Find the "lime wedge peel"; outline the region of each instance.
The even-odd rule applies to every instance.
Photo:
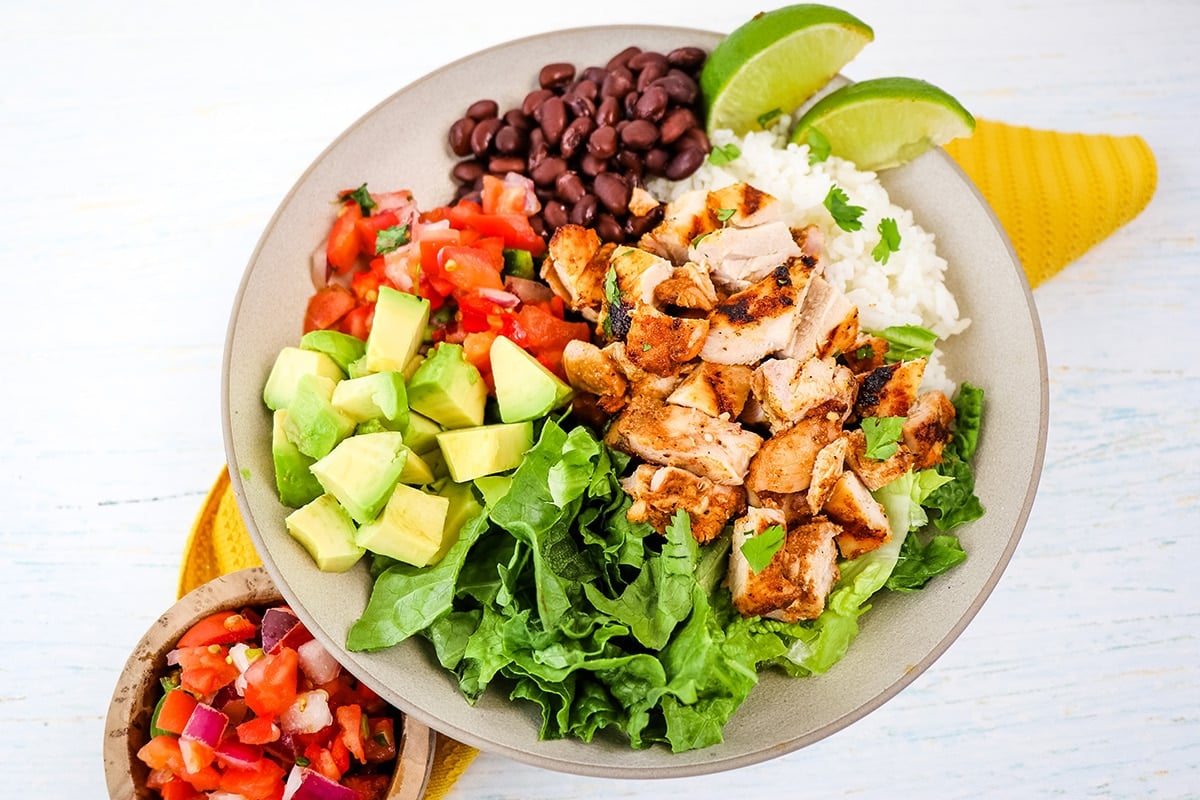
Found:
[[[828,140],[831,154],[853,162],[859,169],[875,171],[898,166],[935,147],[957,138],[971,136],[975,126],[975,119],[954,97],[930,83],[913,78],[890,77],[866,80],[841,87],[820,99],[798,119],[792,131],[791,142],[806,145],[810,129],[815,129]]]
[[[844,10],[817,4],[798,4],[758,14],[728,35],[713,49],[702,70],[699,83],[707,101],[706,122],[709,131],[726,128],[739,135],[761,128],[758,119],[773,112],[791,114],[856,56],[874,37],[872,28]]]

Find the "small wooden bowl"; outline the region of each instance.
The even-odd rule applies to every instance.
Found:
[[[186,594],[150,627],[130,656],[116,686],[107,716],[104,745],[105,773],[111,800],[149,800],[155,795],[144,787],[149,769],[135,755],[149,737],[149,728],[161,676],[167,669],[166,656],[189,627],[202,618],[217,611],[280,603],[284,600],[263,568],[252,568],[219,577]],[[388,796],[390,800],[419,800],[424,794],[433,763],[436,735],[431,729],[407,715],[402,715],[397,761]]]

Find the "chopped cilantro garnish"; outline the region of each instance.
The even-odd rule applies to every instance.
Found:
[[[652,349],[652,345],[649,343],[643,343],[642,348],[642,352],[646,352]]]
[[[891,218],[882,218],[877,229],[880,235],[880,240],[872,251],[872,256],[876,261],[886,265],[891,253],[899,251],[901,237],[895,219]]]
[[[344,202],[347,200],[353,200],[359,205],[364,215],[368,215],[377,205],[370,195],[367,189],[367,184],[363,183],[360,187],[354,190],[343,192],[338,195],[338,200]]]
[[[707,237],[714,231],[708,231],[698,235],[691,241],[689,246],[693,248],[697,246]]]
[[[758,116],[757,121],[760,127],[765,129],[769,124],[783,113],[781,108],[776,107]]]
[[[302,755],[300,755],[295,758],[295,764],[300,767],[308,767],[311,763],[310,759]]]
[[[806,143],[809,148],[809,165],[825,161],[829,156],[831,152],[831,146],[829,140],[820,131],[815,128],[810,128],[806,134]]]
[[[785,541],[786,533],[783,527],[779,525],[774,525],[769,527],[761,533],[747,539],[741,546],[741,551],[747,560],[753,572],[757,574],[768,566]]]
[[[708,158],[709,163],[715,166],[722,166],[736,160],[742,153],[735,143],[728,143],[730,144],[714,146]]]
[[[718,220],[723,223],[727,222],[731,218],[735,215],[737,209],[733,208],[720,208],[715,213]]]
[[[839,187],[834,184],[830,189],[824,201],[824,205],[830,213],[835,223],[842,229],[849,232],[860,230],[862,226],[860,218],[865,211],[865,207],[850,205],[848,195]]]
[[[871,459],[884,460],[896,453],[906,417],[900,416],[893,417],[867,417],[862,420],[861,426],[866,438],[866,446],[865,455]]]
[[[875,355],[875,351],[873,346],[869,344],[860,347],[856,350],[854,355],[857,360],[865,360],[873,358]]]
[[[375,255],[383,255],[393,251],[411,241],[409,225],[397,225],[380,230],[376,235]]]
[[[889,363],[929,357],[932,353],[938,337],[935,333],[923,327],[914,325],[892,326],[874,334],[890,343],[884,358]]]
[[[605,334],[611,338],[618,338],[623,339],[628,333],[631,322],[628,311],[629,307],[622,297],[615,268],[610,266],[606,276],[604,287],[605,295],[605,312],[602,325]]]

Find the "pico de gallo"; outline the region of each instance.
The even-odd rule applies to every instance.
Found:
[[[399,712],[341,667],[288,608],[280,604],[259,612],[250,608],[213,613],[194,624],[167,656],[169,671],[160,680],[163,689],[150,722],[150,739],[136,754],[149,770],[146,785],[165,800],[382,800],[386,798],[396,759]]]
[[[569,339],[590,339],[589,324],[567,319],[562,299],[537,278],[537,265],[546,252],[546,242],[533,228],[528,217],[541,209],[532,180],[511,172],[505,179],[485,175],[480,203],[467,199],[421,212],[410,191],[372,193],[364,186],[338,194],[338,212],[323,250],[314,255],[314,280],[319,286],[308,302],[303,331],[334,329],[366,340],[381,285],[427,298],[432,316],[426,341],[458,343],[491,388],[490,345],[501,334],[530,352],[544,365],[563,378],[562,351]]]

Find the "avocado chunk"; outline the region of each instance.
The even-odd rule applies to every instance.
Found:
[[[573,389],[543,365],[531,354],[504,336],[498,336],[491,345],[490,358],[497,402],[502,422],[515,422],[539,418],[566,403],[572,397]]]
[[[322,352],[331,357],[341,370],[348,373],[350,364],[363,357],[365,353],[365,342],[354,336],[334,330],[313,330],[303,335],[300,342],[301,349]]]
[[[285,433],[303,454],[315,459],[323,458],[341,441],[354,432],[354,421],[333,406],[331,401],[335,383],[327,377],[314,374],[303,374],[298,380],[295,393],[287,408],[289,412],[284,422]]]
[[[376,520],[358,528],[355,540],[358,545],[373,552],[419,567],[430,565],[442,550],[446,520],[450,504],[448,499],[404,484],[397,484],[383,511]]]
[[[508,494],[512,484],[512,477],[508,475],[488,475],[474,479],[473,483],[482,496],[485,504],[490,507],[495,505],[501,499]]]
[[[533,425],[529,420],[515,423],[500,423],[475,427],[444,431],[436,437],[452,480],[457,483],[464,483],[483,476],[508,471],[520,465],[526,451],[533,445]]]
[[[421,486],[432,484],[436,477],[433,470],[424,457],[405,447],[407,454],[404,468],[399,477],[399,482],[407,484]],[[439,452],[435,450],[428,455]]]
[[[354,542],[356,528],[347,511],[330,495],[324,494],[288,515],[285,520],[287,530],[309,553],[320,570],[328,572],[346,572],[363,556],[364,550]]]
[[[431,351],[412,376],[407,387],[410,407],[447,428],[477,427],[483,423],[487,394],[487,386],[476,367],[466,360],[462,346],[457,344],[441,342]]]
[[[313,464],[310,469],[326,492],[336,498],[347,511],[352,519],[361,525],[374,520],[383,508],[404,471],[409,450],[404,446],[400,432],[383,432],[351,436],[340,442],[330,453]]]
[[[417,353],[424,337],[429,318],[430,305],[427,299],[381,285],[365,350],[365,367],[368,372],[403,371],[405,367]]]
[[[471,484],[448,481],[436,491],[439,496],[446,498],[449,502],[441,546],[430,563],[435,563],[441,560],[449,550],[458,540],[460,530],[465,524],[483,511],[483,507],[476,498]]]
[[[325,491],[309,469],[315,460],[302,453],[287,437],[284,424],[289,412],[285,409],[277,409],[273,415],[272,440],[272,454],[277,490],[281,503],[291,508],[298,508],[314,500]]]
[[[437,423],[421,414],[410,411],[407,423],[402,429],[405,443],[410,449],[419,454],[424,454],[437,449],[436,435],[443,429]]]
[[[406,387],[401,372],[384,371],[342,381],[336,384],[331,400],[333,406],[357,423],[362,423],[372,419],[379,419],[389,428],[401,430],[407,425],[409,412]]]
[[[324,377],[334,382],[339,381],[344,377],[342,370],[334,360],[325,353],[291,346],[282,348],[277,356],[264,386],[263,396],[266,406],[273,411],[290,406],[294,396],[301,376],[310,374]]]

